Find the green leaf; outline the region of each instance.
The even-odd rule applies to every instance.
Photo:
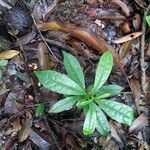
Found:
[[[76,104],[78,108],[80,108],[93,102],[93,99],[88,99],[90,100],[83,99],[85,100],[79,100],[77,104]]]
[[[63,74],[61,74],[55,71],[45,70],[41,71],[34,71],[35,74],[38,78],[41,84],[46,88],[55,92],[63,94],[72,95],[82,95],[86,94],[84,90],[83,91],[79,85],[78,85],[73,81],[65,75]]]
[[[44,111],[44,107],[43,103],[36,104],[37,107],[36,108],[35,116],[38,117],[40,117]]]
[[[102,86],[96,93],[96,96],[98,96],[102,95],[106,93],[110,93],[110,96],[114,96],[119,94],[123,89],[124,88],[118,85],[104,85],[106,86]],[[108,97],[109,97],[109,96],[108,95]]]
[[[112,54],[108,51],[106,52],[102,55],[98,64],[98,67],[97,67],[95,79],[93,92],[94,92],[101,88],[102,86],[107,80],[111,72],[113,64],[113,58]]]
[[[109,93],[105,93],[103,94],[102,94],[98,96],[95,97],[95,100],[98,100],[103,99],[109,97],[110,97],[111,94]]]
[[[86,115],[85,122],[84,120],[83,133],[84,135],[88,135],[92,134],[95,130],[96,124],[96,112],[95,108],[93,104],[92,103],[89,107],[89,109]]]
[[[48,111],[51,113],[58,113],[66,110],[70,110],[73,106],[79,99],[78,97],[72,96],[73,97],[68,97],[58,101],[58,102],[53,105],[53,107]]]
[[[70,78],[79,85],[80,85],[81,88],[85,89],[85,84],[84,75],[81,67],[77,59],[73,56],[65,52],[63,52],[64,58],[64,65],[67,72]]]
[[[130,126],[134,119],[134,110],[130,107],[124,104],[118,102],[107,100],[101,100],[96,102],[99,104],[100,108],[104,110],[111,118],[117,121],[125,124]]]
[[[146,20],[150,28],[150,15],[148,16],[146,16]]]
[[[96,111],[96,128],[101,135],[106,136],[108,135],[109,129],[109,124],[106,117],[99,107],[95,105]]]
[[[84,107],[83,105],[83,110],[85,115],[85,117],[89,109],[89,105],[85,105]]]
[[[8,64],[8,60],[0,60],[0,67],[4,67]]]

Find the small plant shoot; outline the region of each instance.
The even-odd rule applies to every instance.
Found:
[[[96,129],[102,136],[107,136],[110,130],[109,127],[109,123],[107,119],[105,113],[111,118],[117,121],[126,125],[130,126],[134,119],[134,110],[130,107],[124,104],[115,101],[115,96],[119,94],[123,89],[121,86],[113,84],[114,85],[104,85],[106,82],[112,70],[113,64],[113,58],[112,54],[107,50],[100,58],[97,68],[94,83],[88,87],[85,86],[85,82],[84,75],[83,71],[77,59],[73,56],[63,51],[64,59],[64,65],[67,72],[67,75],[59,73],[58,72],[49,70],[37,71],[34,72],[37,77],[42,85],[46,88],[52,91],[65,95],[64,98],[55,103],[52,108],[48,111],[51,113],[59,113],[63,111],[69,110],[75,106],[79,109],[83,109],[85,114],[85,119],[83,127],[83,135],[91,135]]]
[[[40,117],[42,115],[44,111],[44,104],[42,103],[38,103],[40,104],[36,104],[36,110],[35,115],[36,117]]]

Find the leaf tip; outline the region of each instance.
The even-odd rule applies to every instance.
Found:
[[[94,131],[89,129],[84,129],[83,132],[84,135],[87,136],[91,135]]]

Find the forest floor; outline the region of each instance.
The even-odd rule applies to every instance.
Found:
[[[0,3],[0,150],[57,150],[77,150],[81,149],[90,150],[150,150],[150,123],[149,121],[150,109],[150,28],[145,18],[150,14],[150,2],[147,0],[30,0],[23,0],[19,1],[13,0],[2,0]],[[82,132],[85,117],[82,110],[74,107],[70,110],[55,114],[47,112],[63,96],[45,88],[41,85],[33,72],[35,70],[54,70],[66,74],[63,63],[63,50],[72,55],[79,61],[84,71],[85,79],[87,87],[93,83],[97,65],[100,57],[106,50],[110,51],[115,59],[113,69],[106,84],[118,84],[124,88],[122,92],[114,98],[118,101],[132,107],[135,113],[135,120],[129,127],[112,119],[107,116],[109,123],[110,131],[107,137],[103,136],[96,131],[91,136],[85,136]]]

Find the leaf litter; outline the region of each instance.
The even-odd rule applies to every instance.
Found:
[[[32,7],[31,2],[22,0],[20,3],[13,0],[1,7],[0,2],[0,8],[7,6],[6,10],[12,7],[18,11],[18,7],[23,7],[31,16],[35,22],[28,28],[24,35],[16,35],[8,29],[2,28],[0,43],[0,59],[9,59],[2,70],[2,76],[0,82],[0,138],[3,140],[0,143],[0,148],[7,149],[13,148],[22,149],[104,149],[147,149],[150,142],[149,137],[150,133],[149,122],[148,118],[150,105],[149,101],[150,95],[150,81],[149,77],[150,73],[149,49],[149,26],[143,24],[145,9],[150,13],[149,2],[145,0],[144,1],[136,0],[135,2],[127,0],[115,0],[111,1],[95,0],[67,0],[63,1],[51,0],[44,0],[40,2],[32,1]],[[133,122],[129,128],[110,119],[108,120],[111,127],[111,131],[107,137],[103,137],[96,132],[92,135],[88,137],[83,136],[81,129],[83,124],[83,113],[74,107],[70,111],[66,111],[58,114],[48,114],[49,107],[53,106],[57,99],[62,99],[62,95],[60,95],[39,87],[36,79],[32,73],[35,69],[41,70],[46,69],[53,69],[62,73],[66,73],[62,64],[62,50],[74,55],[80,63],[84,70],[88,70],[86,73],[86,80],[88,84],[93,82],[97,63],[101,54],[107,49],[111,51],[117,63],[113,68],[113,71],[107,83],[113,83],[118,84],[124,87],[123,91],[119,96],[115,97],[118,102],[126,103],[134,108],[137,119]],[[43,104],[45,109],[39,117],[35,115],[36,106],[41,103]],[[145,84],[141,84],[141,78],[143,75],[140,67],[142,61],[145,65]],[[144,57],[141,58],[141,43],[140,39],[145,35],[144,46]],[[1,21],[4,18],[0,18],[0,25],[6,26],[5,22]],[[146,93],[142,92],[143,85],[147,86]],[[143,25],[146,31],[141,30]],[[4,13],[3,8],[0,12]],[[144,61],[139,60],[144,58]]]

